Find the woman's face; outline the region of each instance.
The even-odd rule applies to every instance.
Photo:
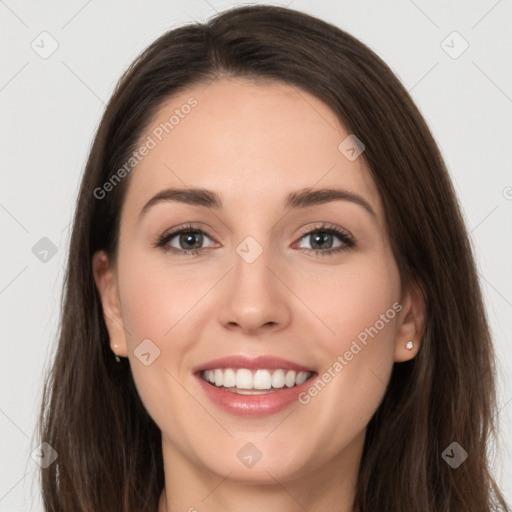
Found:
[[[128,357],[136,385],[145,407],[162,432],[164,457],[192,474],[211,473],[242,482],[284,482],[329,468],[331,472],[356,465],[361,454],[366,426],[382,400],[394,361],[407,360],[417,351],[405,349],[406,342],[416,336],[412,295],[403,293],[398,270],[389,245],[381,199],[355,143],[326,104],[306,92],[285,84],[258,85],[242,79],[224,80],[191,88],[166,102],[141,138],[126,195],[121,214],[117,266],[100,267],[102,252],[95,256],[95,273],[114,352]]]

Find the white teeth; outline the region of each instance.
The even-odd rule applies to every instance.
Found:
[[[217,386],[221,386],[223,383],[223,373],[221,369],[217,369],[214,371],[214,375],[215,385]]]
[[[201,375],[204,380],[218,387],[228,388],[232,389],[236,388],[242,394],[254,394],[257,392],[249,390],[264,390],[279,389],[285,386],[289,388],[298,385],[302,384],[311,376],[310,372],[278,369],[274,370],[262,369],[255,370],[254,372],[248,369],[213,369],[203,371]],[[251,391],[249,393],[245,393],[241,390]]]
[[[236,385],[236,373],[231,369],[226,369],[224,372],[223,382],[222,384],[226,387],[235,387]]]
[[[286,374],[285,380],[285,384],[287,387],[291,387],[294,386],[295,382],[296,372],[289,370]]]
[[[308,372],[307,372],[302,371],[297,374],[295,381],[296,384],[299,385],[303,383],[307,380],[308,376]]]
[[[280,388],[284,387],[285,383],[285,374],[283,370],[279,369],[273,372],[272,377],[272,387],[276,388]]]
[[[271,373],[267,370],[257,370],[254,375],[253,380],[253,389],[269,389],[272,387],[271,382]]]
[[[239,369],[236,373],[236,387],[246,389],[253,389],[253,379],[251,371],[247,369]],[[222,386],[223,382],[219,385]]]
[[[252,390],[244,389],[232,388],[230,389],[228,388],[229,391],[233,391],[238,394],[247,395],[254,395],[265,394],[270,390],[260,390],[250,389]]]

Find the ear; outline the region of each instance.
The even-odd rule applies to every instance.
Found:
[[[126,333],[120,305],[115,268],[110,263],[107,254],[103,251],[98,251],[93,255],[92,264],[94,277],[101,300],[104,320],[109,334],[111,350],[118,356],[127,357],[127,346]]]
[[[414,358],[419,350],[425,330],[426,316],[426,304],[423,292],[417,283],[412,283],[408,288],[402,299],[401,303],[403,308],[400,314],[398,322],[395,344],[395,362],[403,362]],[[412,348],[408,349],[406,345],[410,340],[412,343]]]

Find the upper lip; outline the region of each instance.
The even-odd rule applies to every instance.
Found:
[[[253,370],[258,369],[282,369],[300,371],[313,372],[311,368],[283,358],[271,356],[264,356],[250,357],[242,355],[233,355],[212,360],[198,366],[192,371],[195,373],[207,370],[227,368],[249,369]]]

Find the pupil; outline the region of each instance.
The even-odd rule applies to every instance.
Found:
[[[328,233],[321,234],[317,233],[317,234],[312,235],[315,240],[314,244],[311,245],[317,245],[317,243],[321,246],[326,242],[330,241],[330,237],[332,237],[332,234]],[[324,247],[317,247],[320,248],[326,248]],[[316,241],[321,240],[318,242]]]
[[[185,233],[183,234],[182,234],[180,242],[184,243],[185,244],[191,243],[194,247],[188,247],[191,248],[201,248],[202,236],[200,233]],[[198,244],[196,241],[195,246],[194,243],[194,237],[200,237]]]

